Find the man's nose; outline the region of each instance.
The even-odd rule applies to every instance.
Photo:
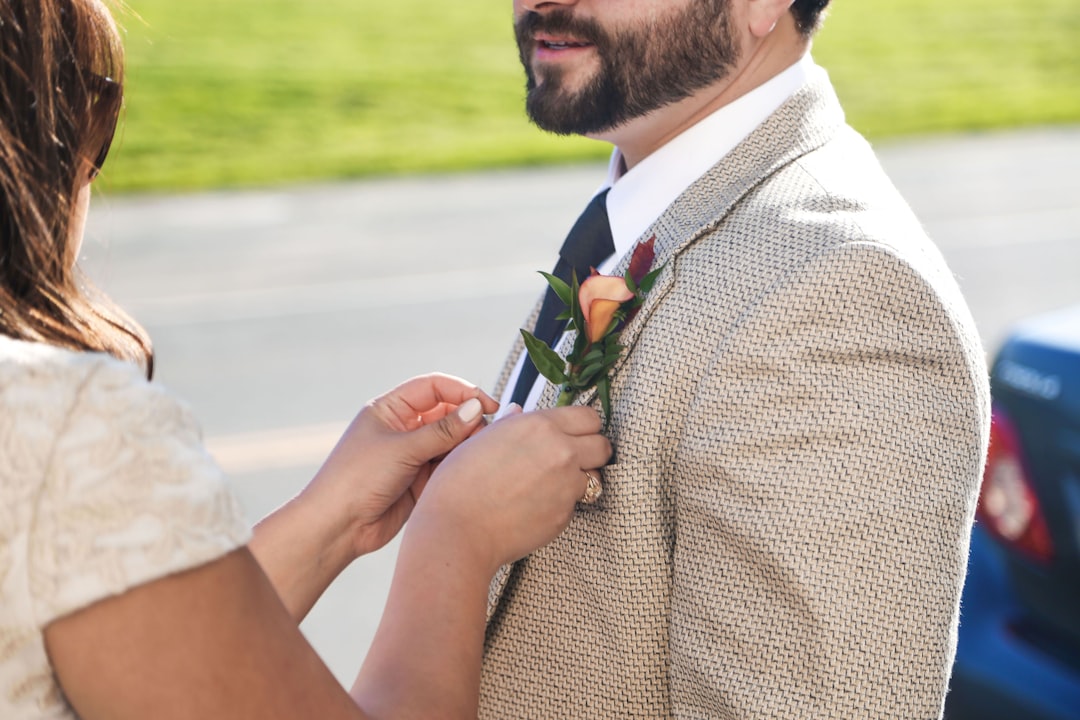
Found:
[[[515,5],[518,13],[529,11],[541,13],[563,7],[577,5],[580,0],[515,0]]]

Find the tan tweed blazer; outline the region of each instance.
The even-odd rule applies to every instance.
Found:
[[[617,456],[604,471],[604,496],[593,506],[580,506],[570,526],[555,542],[500,573],[492,586],[480,713],[482,718],[936,718],[940,715],[954,653],[959,599],[989,426],[989,391],[984,355],[972,319],[945,262],[882,171],[869,146],[847,125],[832,89],[824,80],[803,88],[734,151],[678,198],[643,237],[656,234],[657,259],[668,265],[642,310],[622,334],[629,351],[613,376],[610,434]],[[554,403],[555,389],[547,388],[540,406]]]

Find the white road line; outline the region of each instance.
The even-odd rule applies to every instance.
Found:
[[[156,328],[172,326],[286,317],[334,312],[513,296],[534,297],[544,286],[533,265],[509,266],[357,279],[351,282],[219,292],[128,301],[124,305],[145,324]]]

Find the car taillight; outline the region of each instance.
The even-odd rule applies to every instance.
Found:
[[[991,434],[987,464],[985,469],[977,513],[977,517],[984,522],[990,531],[1010,546],[1022,552],[1033,559],[1047,564],[1053,556],[1053,544],[1036,495],[1033,489],[1024,458],[1019,435],[1007,414],[995,405],[992,414]]]

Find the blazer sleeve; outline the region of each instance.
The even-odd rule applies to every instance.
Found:
[[[670,680],[675,717],[939,718],[955,649],[959,599],[989,427],[989,391],[982,352],[966,311],[950,289],[883,244],[855,242],[825,250],[765,295],[717,350],[680,436],[674,480],[676,518],[670,636]]]

